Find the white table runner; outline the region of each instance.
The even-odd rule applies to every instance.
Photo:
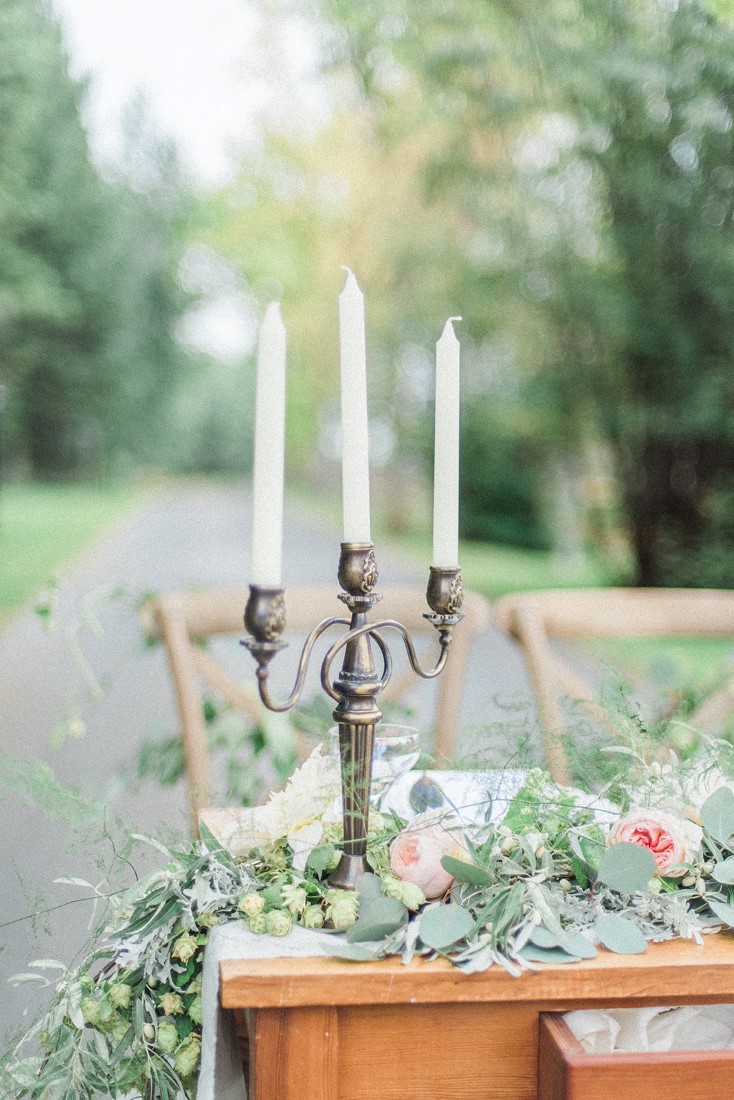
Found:
[[[210,934],[205,956],[202,987],[203,1014],[201,1062],[196,1100],[243,1100],[246,1094],[240,1054],[234,1023],[234,1014],[221,1009],[219,993],[219,965],[224,960],[319,956],[323,954],[324,936],[295,925],[287,936],[280,938],[252,933],[244,921],[231,921],[213,929]]]

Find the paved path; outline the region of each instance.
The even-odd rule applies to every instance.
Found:
[[[162,789],[150,782],[132,794],[114,781],[121,765],[135,757],[137,747],[156,728],[175,729],[175,714],[164,657],[160,649],[144,649],[133,608],[141,594],[165,589],[244,584],[249,563],[249,496],[243,487],[203,485],[166,489],[103,538],[62,583],[57,630],[47,634],[31,610],[22,611],[0,635],[0,752],[27,763],[49,765],[61,785],[74,787],[85,797],[106,800],[111,818],[119,814],[138,831],[169,835],[186,830],[186,800],[183,785]],[[111,856],[109,844],[100,840],[98,824],[74,830],[63,815],[28,804],[20,791],[0,782],[0,924],[89,892],[81,888],[51,884],[62,874],[99,880],[98,862]],[[85,903],[62,908],[33,922],[23,921],[0,931],[0,942],[8,945],[0,960],[0,1036],[19,1025],[22,1008],[30,1001],[28,986],[15,990],[4,984],[8,976],[27,969],[28,960],[40,957],[70,960],[83,942],[91,906]],[[507,700],[526,696],[527,687],[520,659],[494,632],[480,642],[473,657],[463,715],[468,730],[464,751],[470,751],[477,736],[476,726],[513,714],[497,706],[497,695]],[[301,510],[290,508],[286,514],[285,583],[335,583],[338,532],[332,535]],[[84,627],[78,639],[106,693],[100,701],[92,699],[84,687],[66,635],[85,607],[98,607],[100,632]],[[385,584],[425,580],[406,559],[381,552],[379,565]],[[54,729],[77,705],[86,728],[83,735],[52,747]],[[246,658],[242,673],[255,678]],[[117,587],[125,590],[123,597],[109,598]]]

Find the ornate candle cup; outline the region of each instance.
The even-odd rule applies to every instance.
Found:
[[[251,637],[242,642],[253,654],[258,662],[258,678],[262,673],[266,675],[267,666],[276,652],[286,647],[288,643],[279,639],[286,626],[285,601],[283,588],[273,588],[251,585],[244,617],[245,626]]]
[[[369,596],[373,601],[377,598],[370,595],[379,577],[374,550],[374,543],[342,543],[338,571],[338,580],[345,593],[352,598]],[[339,596],[346,601],[346,597]]]
[[[445,568],[430,566],[429,580],[426,595],[427,601],[433,612],[433,616],[427,615],[426,618],[451,619],[458,622],[462,615],[460,611],[463,601],[463,591],[460,568]]]

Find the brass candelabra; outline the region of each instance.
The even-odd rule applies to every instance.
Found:
[[[292,692],[284,702],[276,702],[270,695],[268,683],[270,663],[277,652],[288,644],[281,638],[286,626],[284,589],[251,585],[245,613],[245,625],[250,637],[242,641],[257,660],[258,691],[265,706],[273,711],[284,712],[296,705],[301,695],[313,647],[320,636],[331,627],[340,626],[348,628],[327,650],[321,665],[321,683],[325,692],[337,703],[333,715],[339,730],[343,808],[344,844],[340,862],[328,879],[331,886],[354,890],[359,878],[368,869],[365,861],[375,729],[383,715],[376,701],[390,679],[393,660],[382,632],[395,630],[404,642],[411,667],[417,675],[428,680],[439,675],[446,664],[454,627],[462,616],[460,610],[463,594],[459,569],[431,568],[426,596],[431,612],[424,615],[438,631],[440,651],[436,664],[429,670],[422,669],[409,633],[401,623],[388,619],[369,621],[368,614],[381,598],[374,590],[378,577],[373,543],[342,543],[338,574],[342,591],[337,595],[351,613],[351,618],[333,617],[323,620],[311,631],[303,647]],[[345,651],[340,673],[331,681],[331,666],[338,653]],[[378,673],[373,657],[373,641],[381,653],[383,669]]]

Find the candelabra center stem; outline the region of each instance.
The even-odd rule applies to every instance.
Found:
[[[314,627],[303,646],[294,687],[285,702],[276,702],[270,695],[268,684],[270,662],[277,651],[287,643],[280,639],[285,626],[283,589],[251,585],[245,620],[250,637],[244,642],[258,662],[258,687],[261,700],[272,711],[285,712],[295,705],[303,689],[310,655],[318,638],[332,626],[348,626],[347,632],[329,648],[321,664],[321,683],[326,693],[337,703],[333,715],[339,730],[343,807],[344,844],[339,863],[327,881],[333,886],[353,890],[367,870],[366,858],[370,792],[375,731],[382,715],[376,700],[391,678],[392,658],[383,634],[387,630],[396,631],[405,644],[410,664],[416,674],[428,680],[440,674],[445,665],[453,628],[461,617],[462,588],[458,569],[431,567],[427,598],[432,613],[425,615],[438,631],[441,652],[434,666],[427,671],[421,666],[407,629],[397,621],[389,618],[370,623],[369,613],[381,597],[374,591],[378,576],[373,543],[342,543],[338,576],[343,591],[338,596],[350,611],[350,618],[327,618]],[[343,648],[342,670],[332,683],[330,665]],[[381,674],[376,671],[373,655],[374,645],[380,650],[384,662]]]

